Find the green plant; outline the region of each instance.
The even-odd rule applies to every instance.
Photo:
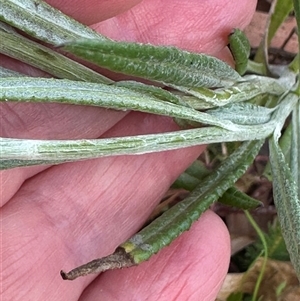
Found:
[[[173,117],[176,122],[183,127],[190,127],[176,132],[118,138],[71,140],[33,140],[9,138],[0,138],[1,158],[0,165],[1,169],[42,164],[55,164],[104,156],[155,152],[203,144],[245,140],[224,162],[201,181],[184,201],[173,207],[118,248],[114,254],[91,262],[68,273],[62,272],[63,279],[71,279],[93,272],[98,272],[111,268],[132,266],[146,260],[190,227],[209,206],[225,193],[229,193],[236,180],[244,173],[255,157],[265,140],[269,140],[271,168],[274,187],[274,196],[283,233],[290,256],[299,276],[300,270],[298,259],[300,243],[299,172],[299,84],[297,80],[299,65],[299,57],[289,66],[269,66],[265,50],[254,62],[247,61],[247,43],[239,30],[235,31],[230,38],[233,53],[237,61],[237,71],[244,73],[246,65],[258,74],[242,76],[222,61],[205,55],[186,52],[170,47],[161,47],[132,43],[118,43],[101,36],[50,7],[43,2],[28,1],[25,7],[18,1],[1,1],[0,18],[3,22],[0,29],[1,46],[0,52],[29,63],[60,79],[32,78],[1,68],[0,101],[39,102],[51,102],[97,106],[122,110],[134,110]],[[152,80],[170,88],[169,90],[132,81],[115,82],[68,58],[17,33],[13,26],[42,41],[56,46],[77,56],[111,70]],[[283,125],[291,113],[292,138],[288,141],[290,162],[287,162],[278,143]],[[283,19],[270,18],[269,30],[260,49],[266,48],[269,39]],[[283,10],[284,0],[274,4],[275,12]],[[299,2],[295,0],[294,7],[298,22],[300,18]],[[27,50],[20,52],[20,44]],[[54,17],[57,23],[50,22]],[[291,2],[288,12],[293,8]]]

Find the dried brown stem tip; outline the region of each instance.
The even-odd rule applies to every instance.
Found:
[[[73,280],[81,276],[85,276],[89,274],[95,273],[99,273],[103,272],[107,270],[129,267],[135,265],[134,261],[129,254],[127,254],[123,248],[117,248],[115,252],[107,257],[99,258],[78,267],[74,269],[67,273],[63,271],[60,271],[61,277],[65,280]]]

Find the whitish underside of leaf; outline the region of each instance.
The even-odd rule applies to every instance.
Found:
[[[28,0],[24,1],[16,0],[0,0],[0,20],[1,20],[17,28],[38,39],[48,43],[56,45],[71,40],[80,38],[103,39],[107,39],[88,27],[63,14],[58,10],[52,7],[43,1],[35,0]]]
[[[148,95],[137,90],[130,89],[116,85],[111,85],[71,81],[67,80],[47,79],[42,78],[33,80],[29,77],[17,78],[0,79],[0,101],[17,101],[48,102],[66,103],[71,104],[99,106],[119,110],[132,110],[168,116],[187,120],[201,123],[214,125],[231,130],[236,130],[237,126],[229,121],[221,122],[218,118],[202,112],[197,111],[190,107],[180,105],[159,99],[154,93]]]

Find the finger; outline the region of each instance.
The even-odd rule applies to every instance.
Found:
[[[36,139],[65,139],[96,138],[100,136],[125,116],[126,112],[115,111],[92,107],[75,106],[69,105],[45,104],[17,103],[10,104],[6,103],[0,103],[1,133],[2,137]],[[3,206],[19,188],[25,180],[49,167],[47,166],[41,166],[37,167],[21,168],[10,170],[0,171],[0,187],[2,188],[1,205]]]
[[[16,168],[9,170],[4,170],[0,171],[0,185],[1,189],[0,208],[4,206],[8,201],[16,192],[20,187],[24,181],[24,179],[30,178],[32,176],[40,172],[46,168],[47,167],[41,166],[35,166],[37,167],[25,168]]]
[[[210,1],[188,0],[184,1],[180,0],[168,0],[164,1],[156,0],[145,0],[128,11],[115,17],[94,25],[93,28],[105,35],[113,39],[119,40],[134,41],[163,45],[171,45],[193,51],[215,54],[224,48],[228,42],[227,36],[234,27],[243,28],[250,22],[256,6],[256,0],[245,0],[239,1],[238,5],[233,1],[224,1],[214,0]]]
[[[154,256],[148,261],[137,267],[106,272],[95,279],[86,289],[80,299],[80,301],[104,300],[158,300],[162,301],[177,300],[215,300],[228,269],[230,254],[230,245],[228,232],[223,222],[212,212],[208,211],[201,216],[200,220],[193,225],[189,231],[184,233],[167,247]]]
[[[59,9],[64,13],[71,16],[78,21],[87,25],[89,25],[105,20],[123,12],[129,9],[143,0],[90,0],[86,1],[78,0],[46,0],[49,4]]]
[[[12,294],[14,300],[18,300],[16,294],[20,293],[18,287],[24,287],[22,293],[30,300],[76,300],[83,289],[95,276],[85,277],[77,280],[76,286],[71,286],[70,282],[62,281],[58,271],[62,269],[69,269],[98,257],[104,256],[113,252],[116,247],[139,229],[175,178],[196,158],[203,147],[195,147],[190,149],[137,156],[113,157],[74,163],[70,163],[52,167],[35,177],[29,179],[12,199],[2,210],[3,222],[3,238],[6,243],[3,247],[3,277],[6,297]],[[106,134],[112,136],[118,136],[122,133],[127,135],[132,134],[174,130],[175,126],[169,119],[151,115],[135,113],[131,113]],[[43,288],[42,292],[36,289],[36,283]],[[55,286],[55,293],[51,290]]]
[[[107,114],[107,110],[102,110],[98,108],[91,108],[74,106],[50,104],[6,104],[0,104],[1,110],[1,121],[2,129],[1,134],[5,137],[43,139],[94,138],[98,137],[125,116],[124,112],[117,113],[112,111]],[[126,1],[120,0],[109,1],[109,6],[107,1],[76,1],[67,1],[53,0],[48,2],[83,23],[90,24],[103,20],[128,9],[132,6],[139,2],[139,0]],[[3,193],[1,196],[1,206],[3,206],[19,188],[25,180],[47,168],[41,167],[18,168],[11,171],[0,172],[0,183]],[[1,58],[5,67],[35,76],[41,76],[41,72],[30,66],[18,63],[10,58]]]

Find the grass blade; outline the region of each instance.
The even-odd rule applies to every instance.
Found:
[[[269,15],[268,28],[266,31],[267,35],[263,38],[266,40],[262,42],[257,51],[255,57],[255,62],[259,62],[263,63],[265,62],[264,53],[264,47],[268,47],[276,32],[280,26],[284,21],[293,8],[293,1],[291,0],[276,0],[276,4],[272,6],[273,11],[270,11]]]

